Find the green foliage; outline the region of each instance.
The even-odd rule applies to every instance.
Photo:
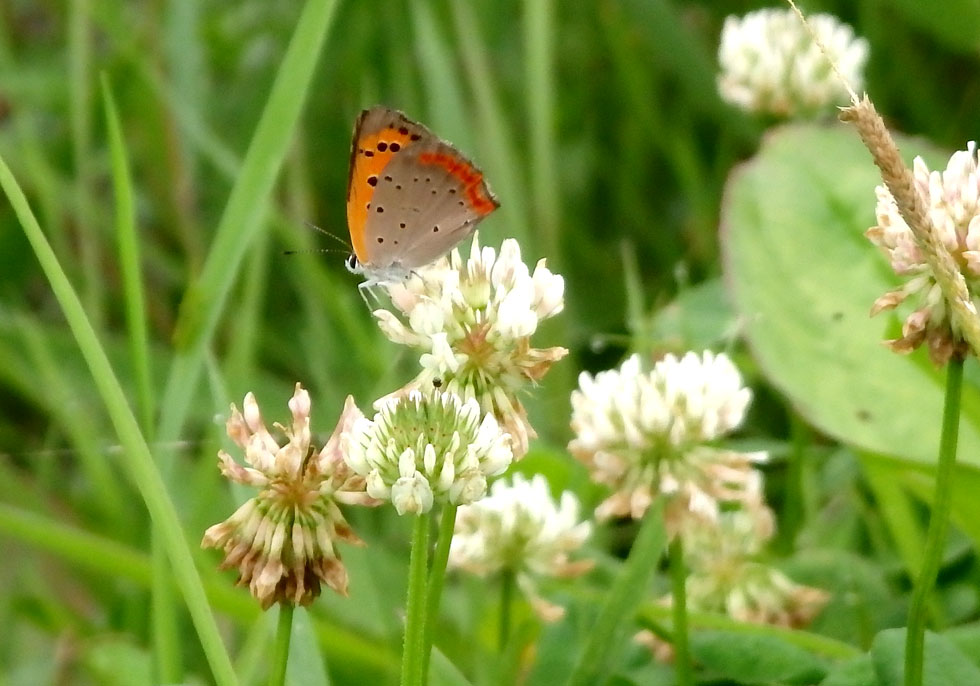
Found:
[[[830,123],[781,127],[762,139],[763,124],[722,104],[715,91],[715,47],[724,16],[764,5],[759,2],[397,0],[393,2],[221,3],[70,0],[66,3],[11,2],[0,15],[0,154],[6,202],[0,202],[0,582],[0,683],[139,684],[173,673],[187,683],[263,683],[274,624],[198,544],[205,527],[228,516],[248,494],[228,487],[214,466],[229,406],[249,391],[280,421],[296,380],[312,391],[314,431],[327,436],[348,393],[364,406],[410,379],[417,362],[381,337],[339,255],[306,222],[342,236],[350,127],[360,108],[385,102],[426,123],[480,162],[503,205],[480,229],[484,245],[517,236],[528,261],[542,257],[566,279],[566,311],[534,340],[572,351],[525,400],[540,437],[516,471],[546,474],[554,490],[573,489],[588,510],[606,495],[567,454],[569,394],[580,371],[614,367],[628,351],[729,350],[752,383],[756,401],[740,443],[773,449],[766,482],[785,537],[771,559],[796,581],[830,590],[832,600],[807,631],[748,627],[719,616],[692,616],[692,648],[700,675],[718,682],[887,686],[898,681],[910,574],[918,569],[933,482],[943,378],[922,356],[896,357],[879,344],[899,326],[893,316],[867,317],[870,303],[896,281],[862,233],[872,223],[877,173],[853,131]],[[548,595],[568,608],[564,621],[543,627],[527,606],[515,607],[511,645],[496,652],[498,586],[450,575],[434,635],[433,683],[488,685],[526,678],[526,683],[672,683],[673,671],[627,641],[639,625],[669,638],[669,612],[653,602],[667,591],[665,574],[652,570],[663,542],[651,528],[646,568],[622,565],[637,528],[599,526],[590,547],[597,569],[584,579],[548,586]],[[836,12],[872,42],[867,86],[894,127],[923,137],[899,139],[904,154],[939,163],[970,136],[980,107],[976,60],[980,7],[975,0],[942,3],[823,0],[808,9]],[[348,599],[327,594],[295,614],[287,684],[396,683],[411,525],[387,511],[349,513],[367,548],[341,548],[352,581]],[[968,364],[950,542],[930,609],[934,628],[926,643],[926,684],[978,683],[980,543],[980,369]]]

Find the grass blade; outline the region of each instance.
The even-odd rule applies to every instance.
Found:
[[[178,516],[135,417],[129,407],[123,390],[74,289],[69,281],[36,220],[19,185],[4,160],[0,157],[0,184],[12,205],[58,301],[91,373],[124,449],[127,458],[124,462],[140,492],[155,524],[159,529],[178,584],[181,588],[204,651],[217,683],[226,686],[237,683],[229,657],[223,645],[213,616],[210,611],[201,580],[194,566],[190,548],[182,530]]]

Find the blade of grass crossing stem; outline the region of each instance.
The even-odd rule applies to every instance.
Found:
[[[16,214],[50,284],[90,371],[123,447],[124,462],[141,494],[155,524],[158,528],[202,646],[216,682],[221,686],[237,684],[229,657],[222,642],[176,511],[135,417],[127,403],[126,397],[80,301],[40,228],[19,185],[12,175],[4,160],[0,157],[0,183]]]
[[[624,642],[625,635],[634,624],[633,619],[649,586],[650,579],[663,552],[667,539],[663,521],[663,499],[658,499],[647,511],[629,555],[612,586],[604,604],[580,654],[579,659],[568,682],[569,686],[587,686],[604,682],[611,665]]]
[[[112,167],[112,174],[116,208],[115,223],[125,304],[131,367],[136,386],[137,405],[141,428],[147,441],[152,441],[152,425],[155,414],[154,396],[149,366],[148,338],[139,246],[136,234],[132,184],[126,151],[117,110],[108,78],[103,72],[102,89]],[[152,589],[152,636],[157,680],[161,683],[176,683],[183,680],[183,663],[174,592],[166,554],[158,536],[152,540],[154,570]]]
[[[204,352],[214,333],[231,289],[240,270],[246,250],[261,227],[268,199],[288,148],[314,73],[317,61],[336,10],[336,1],[307,0],[299,19],[225,209],[199,279],[188,289],[181,307],[176,335],[178,349],[167,380],[158,440],[168,443],[180,436],[201,371]]]
[[[522,174],[512,144],[515,139],[507,124],[498,98],[495,92],[493,73],[490,67],[486,45],[479,33],[479,23],[473,15],[473,7],[468,0],[452,0],[452,11],[460,53],[467,78],[475,96],[477,125],[483,134],[482,154],[486,156],[486,168],[490,179],[502,198],[506,198],[499,212],[504,220],[509,235],[517,239],[523,249],[532,255],[540,254],[540,246],[530,243],[530,233],[528,224],[527,199],[523,191]]]
[[[553,56],[554,21],[553,0],[524,0],[524,23],[527,109],[529,119],[531,195],[534,199],[532,221],[539,244],[535,247],[543,254],[557,258],[559,254],[558,233],[560,198],[556,171],[555,154],[558,148],[554,138],[555,98]]]

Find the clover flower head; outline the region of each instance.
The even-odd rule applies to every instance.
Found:
[[[877,187],[876,224],[865,234],[886,256],[897,275],[909,278],[902,286],[879,297],[873,305],[872,314],[894,308],[909,298],[916,308],[904,321],[901,337],[887,342],[895,352],[907,353],[926,343],[933,363],[943,364],[955,354],[964,354],[968,348],[957,330],[946,300],[910,229],[902,217],[892,195],[884,185]],[[920,156],[913,161],[913,176],[916,189],[924,202],[932,229],[959,267],[974,306],[980,302],[980,177],[976,144],[970,141],[965,150],[954,152],[944,171],[931,171]]]
[[[808,16],[807,22],[828,52],[826,56],[792,10],[769,8],[748,13],[743,17],[727,16],[722,31],[718,55],[721,72],[718,78],[718,86],[722,98],[745,110],[785,117],[812,115],[848,99],[848,92],[840,77],[831,70],[831,60],[855,92],[862,90],[863,70],[869,50],[867,41],[854,35],[853,29],[828,13]]]
[[[460,505],[470,503],[484,496],[487,489],[487,477],[502,473],[512,461],[509,436],[501,430],[493,415],[484,413],[475,399],[463,400],[454,393],[436,389],[426,394],[414,391],[380,400],[378,410],[372,420],[360,415],[343,436],[344,457],[351,470],[366,479],[367,493],[374,498],[392,502],[399,514],[428,512],[436,501]]]
[[[742,421],[751,396],[733,363],[723,354],[689,352],[681,358],[668,354],[648,372],[642,371],[639,356],[633,355],[619,369],[580,375],[578,389],[572,393],[572,429],[575,436],[568,446],[571,453],[589,468],[593,480],[611,487],[615,492],[600,505],[595,514],[600,519],[616,516],[642,517],[655,497],[667,497],[666,514],[670,535],[676,534],[685,518],[692,516],[711,523],[718,519],[719,503],[736,502],[750,505],[761,502],[762,481],[753,464],[766,459],[765,453],[743,453],[715,447],[714,442],[737,427]]]
[[[775,531],[773,512],[762,503],[756,507],[727,510],[720,515],[717,527],[704,527],[694,520],[685,521],[681,534],[685,547],[685,560],[689,573],[686,582],[686,603],[689,611],[724,614],[740,622],[774,625],[789,628],[802,628],[808,626],[829,600],[829,594],[824,590],[797,584],[779,570],[758,560],[760,553]],[[634,636],[637,642],[648,647],[659,661],[668,662],[674,659],[673,645],[645,630]],[[669,607],[674,599],[668,594],[658,602]]]
[[[773,533],[773,517],[769,507],[762,507],[737,509],[723,513],[716,528],[692,527],[683,533],[690,572],[686,585],[689,609],[701,612],[720,612],[740,621],[796,628],[806,627],[825,605],[830,596],[826,591],[797,584],[779,570],[758,560],[758,555]]]
[[[552,498],[547,480],[540,474],[529,480],[517,473],[512,480],[502,480],[494,483],[487,497],[459,509],[447,565],[482,576],[504,571],[514,574],[518,585],[542,618],[552,621],[563,616],[564,609],[546,601],[538,594],[536,580],[542,577],[570,578],[585,573],[594,563],[590,560],[572,561],[569,556],[580,548],[591,532],[591,523],[579,520],[579,503],[572,492],[563,492],[558,503]]]
[[[563,310],[564,280],[549,270],[542,258],[532,271],[522,262],[519,244],[513,239],[504,240],[499,253],[489,246],[481,248],[475,233],[467,260],[463,260],[458,249],[399,283],[387,285],[393,308],[374,311],[382,331],[391,341],[421,350],[419,375],[405,390],[426,388],[438,380],[444,390],[477,400],[484,411],[492,413],[510,435],[516,459],[526,454],[529,440],[536,436],[517,394],[529,383],[539,382],[553,363],[568,354],[562,347],[540,349],[531,347],[530,340],[541,322]]]
[[[241,412],[233,404],[227,424],[227,434],[244,452],[246,466],[238,465],[226,451],[219,451],[219,467],[223,475],[234,482],[259,488],[259,494],[246,502],[228,519],[207,529],[201,546],[221,549],[226,553],[221,568],[238,567],[240,585],[248,585],[253,595],[265,609],[275,602],[306,605],[319,595],[321,581],[343,596],[347,594],[348,577],[335,546],[337,540],[359,545],[363,544],[350,528],[337,504],[378,505],[365,491],[365,481],[346,466],[340,453],[340,436],[353,420],[355,408],[349,402],[332,436],[319,452],[313,445],[310,424],[311,401],[308,392],[297,383],[289,405],[292,417],[291,426],[273,425],[286,437],[284,443],[274,437],[265,425],[253,393],[246,394]]]

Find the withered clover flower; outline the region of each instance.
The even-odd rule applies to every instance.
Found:
[[[468,260],[462,259],[458,249],[401,282],[387,286],[394,312],[382,308],[374,312],[382,331],[391,341],[421,350],[421,372],[404,391],[430,387],[437,379],[445,390],[466,399],[475,398],[484,412],[491,412],[511,438],[514,457],[519,460],[527,452],[529,440],[537,436],[517,395],[527,384],[539,381],[554,363],[569,352],[563,347],[532,348],[530,341],[540,322],[561,312],[563,308],[564,280],[546,267],[544,259],[539,260],[532,273],[522,261],[519,244],[511,238],[504,241],[498,254],[492,247],[481,248],[474,233]]]
[[[666,498],[665,521],[671,537],[677,534],[687,518],[694,517],[708,524],[716,523],[722,503],[739,503],[750,507],[762,502],[762,476],[753,466],[767,457],[763,452],[745,453],[716,446],[716,441],[740,425],[751,396],[733,363],[723,354],[689,353],[680,358],[668,354],[648,372],[642,371],[639,356],[631,356],[619,369],[580,375],[580,388],[572,393],[572,429],[576,436],[569,444],[570,453],[586,465],[593,480],[613,488],[613,494],[597,507],[596,515],[599,520],[619,515],[640,519],[656,498]]]
[[[247,467],[237,463],[225,451],[219,451],[219,469],[230,481],[262,489],[257,495],[246,502],[228,519],[207,529],[201,546],[223,549],[225,556],[220,568],[238,568],[240,585],[246,585],[264,609],[275,603],[307,605],[320,594],[321,581],[341,595],[347,594],[348,577],[335,545],[338,540],[357,545],[364,545],[351,530],[337,503],[374,506],[380,503],[366,493],[364,479],[349,469],[340,453],[340,435],[349,428],[357,412],[349,400],[332,436],[319,452],[312,443],[310,424],[311,401],[308,392],[298,383],[288,404],[292,417],[291,426],[273,425],[285,435],[286,441],[281,445],[266,428],[253,393],[245,395],[242,412],[232,405],[226,433],[243,451]]]

